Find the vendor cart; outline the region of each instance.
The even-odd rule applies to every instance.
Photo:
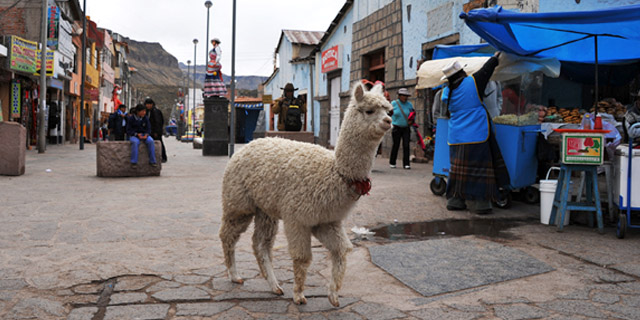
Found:
[[[439,196],[443,195],[446,191],[446,180],[448,177],[450,167],[449,152],[449,145],[447,144],[448,126],[448,118],[440,117],[437,121],[435,136],[435,148],[433,160],[433,173],[434,177],[430,184],[430,188],[433,194]]]
[[[533,203],[537,202],[539,198],[539,191],[531,186],[536,183],[537,164],[536,151],[537,133],[540,132],[540,125],[532,125],[522,126],[495,124],[496,139],[500,148],[510,176],[509,190],[524,189],[526,202]],[[433,178],[430,184],[430,189],[434,195],[443,195],[446,191],[446,180],[448,176],[450,167],[449,154],[449,147],[447,143],[448,125],[448,118],[438,118],[437,123],[436,138],[433,167]],[[503,198],[495,203],[498,207],[503,208],[510,206],[512,199],[508,191]]]
[[[637,196],[632,200],[631,194],[634,184],[638,186],[638,179],[633,180],[633,171],[640,168],[640,161],[634,160],[634,156],[637,157],[638,151],[633,149],[633,143],[628,143],[628,151],[626,155],[622,151],[621,160],[626,158],[626,167],[624,161],[621,161],[621,174],[626,172],[626,176],[620,176],[620,193],[618,206],[620,210],[616,233],[616,236],[621,239],[625,237],[628,228],[640,229],[640,225],[636,224],[632,224],[631,215],[633,211],[640,212],[640,201]],[[636,177],[639,175],[636,172]]]
[[[506,208],[510,206],[512,200],[511,191],[518,189],[524,192],[526,203],[536,203],[539,199],[538,189],[531,186],[536,183],[536,178],[538,163],[536,153],[537,136],[540,130],[538,111],[536,103],[539,102],[539,96],[542,76],[542,72],[531,72],[504,83],[516,83],[519,88],[518,95],[528,98],[529,106],[519,105],[514,108],[503,108],[500,116],[494,118],[494,132],[508,171],[510,175],[510,183],[504,191],[501,198],[495,203],[498,208]],[[433,178],[430,184],[430,191],[436,195],[442,195],[446,192],[447,182],[450,167],[449,154],[449,145],[447,144],[448,126],[449,119],[443,116],[447,114],[446,103],[441,103],[440,117],[436,120],[435,147],[433,167]]]

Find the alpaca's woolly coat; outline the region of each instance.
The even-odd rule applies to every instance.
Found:
[[[311,227],[319,224],[343,220],[357,199],[350,187],[340,176],[335,169],[336,164],[334,152],[317,145],[277,138],[265,138],[255,140],[237,153],[229,162],[223,178],[223,206],[232,206],[236,211],[240,208],[246,210],[247,214],[254,212],[256,207],[272,217]]]

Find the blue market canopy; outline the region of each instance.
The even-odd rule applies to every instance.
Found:
[[[468,57],[483,56],[490,57],[495,53],[496,49],[486,43],[482,44],[472,45],[436,45],[433,52],[432,59],[442,59],[456,57]]]
[[[237,108],[241,108],[249,110],[262,110],[264,106],[263,103],[251,103],[253,104],[245,103],[235,103],[235,107]]]
[[[640,5],[633,5],[595,11],[544,13],[518,13],[514,11],[506,10],[499,6],[491,8],[471,10],[468,14],[463,12],[459,15],[471,29],[495,48],[502,51],[523,56],[554,57],[561,61],[585,63],[596,63],[596,46],[597,48],[597,62],[602,64],[627,62],[640,59]]]

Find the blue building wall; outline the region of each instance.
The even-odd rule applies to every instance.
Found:
[[[274,100],[281,97],[283,94],[282,88],[290,81],[298,90],[293,94],[297,95],[303,93],[307,93],[307,101],[311,100],[309,96],[310,94],[310,77],[309,73],[310,67],[309,63],[291,63],[293,51],[293,45],[286,36],[283,35],[278,50],[278,64],[279,70],[269,82],[264,86],[264,94],[271,94]],[[307,131],[312,131],[312,127],[311,108],[307,109]],[[276,130],[276,128],[268,128],[271,130]]]
[[[415,79],[417,70],[416,66],[418,60],[422,58],[422,44],[440,39],[454,34],[459,32],[460,38],[460,44],[480,44],[480,38],[472,30],[465,26],[464,21],[458,17],[463,8],[463,4],[469,2],[466,0],[431,0],[427,1],[419,0],[402,0],[403,38],[403,54],[404,76],[405,80]],[[439,32],[429,32],[428,27],[431,24],[440,26]],[[409,18],[408,6],[411,6],[410,13],[410,21]],[[429,21],[430,18],[435,21]]]
[[[342,68],[340,73],[341,79],[341,85],[340,92],[345,92],[350,90],[350,81],[352,41],[352,31],[354,12],[353,5],[345,14],[337,27],[333,31],[316,55],[316,60],[314,74],[315,96],[328,96],[329,80],[326,73],[321,73],[321,56],[322,52],[336,45],[342,45],[341,60],[342,58]],[[314,123],[319,124],[314,127],[314,135],[319,137],[320,131],[320,115],[321,105],[319,101],[314,101],[313,105],[314,111]]]
[[[340,92],[344,92],[349,90],[350,86],[349,82],[350,74],[352,43],[353,8],[353,6],[345,15],[339,25],[330,36],[317,55],[316,60],[320,62],[318,64],[319,78],[317,82],[319,87],[317,94],[321,96],[324,96],[328,94],[328,79],[324,73],[321,72],[321,52],[336,45],[342,45],[343,50],[341,53],[342,62],[341,81],[341,85]]]

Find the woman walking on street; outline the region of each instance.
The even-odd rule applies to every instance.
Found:
[[[409,145],[411,132],[410,127],[411,123],[409,123],[408,116],[414,109],[411,103],[407,101],[410,94],[407,88],[402,88],[398,90],[398,99],[391,102],[393,107],[392,122],[393,127],[392,134],[393,143],[389,161],[391,168],[396,168],[396,162],[401,139],[402,139],[403,155],[403,165],[404,169],[410,169],[410,150]]]

